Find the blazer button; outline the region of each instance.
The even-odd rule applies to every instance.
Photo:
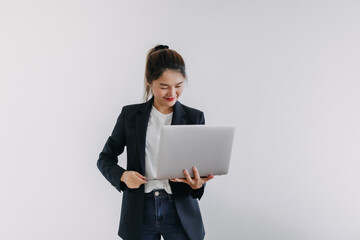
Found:
[[[157,191],[156,190],[154,194],[156,197],[159,196],[159,192]]]

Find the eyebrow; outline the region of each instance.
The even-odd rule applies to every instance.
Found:
[[[160,83],[159,84],[159,85],[164,86],[170,86],[168,84]],[[178,83],[175,85],[179,85],[183,83],[183,81]]]

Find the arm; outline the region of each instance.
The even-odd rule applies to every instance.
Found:
[[[125,171],[125,169],[121,167],[117,164],[118,162],[118,156],[123,152],[126,145],[125,131],[124,120],[124,108],[123,108],[118,118],[115,126],[110,137],[108,138],[102,151],[99,156],[99,158],[97,161],[97,166],[100,171],[105,178],[119,191],[124,191],[126,187],[125,183],[120,181],[122,175]]]

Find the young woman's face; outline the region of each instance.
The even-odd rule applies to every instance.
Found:
[[[177,100],[180,96],[183,90],[184,82],[184,78],[181,73],[173,70],[166,70],[157,80],[153,81],[150,86],[152,93],[154,96],[154,105],[158,110],[162,110],[167,112],[175,104]]]

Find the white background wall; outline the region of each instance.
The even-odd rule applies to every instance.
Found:
[[[105,180],[96,167],[96,161],[123,105],[141,102],[146,51],[158,43],[166,44],[183,55],[186,62],[189,81],[180,102],[204,110],[208,125],[235,125],[237,128],[229,175],[217,177],[208,184],[205,195],[200,202],[207,233],[206,240],[231,239],[254,240],[360,240],[360,113],[359,109],[360,97],[360,2],[355,0],[321,1],[139,1],[99,0],[26,1],[0,0],[0,184],[1,194],[0,215],[0,239],[62,240],[67,239],[118,239],[117,234],[122,196]],[[124,164],[125,156],[120,156],[120,164]]]

